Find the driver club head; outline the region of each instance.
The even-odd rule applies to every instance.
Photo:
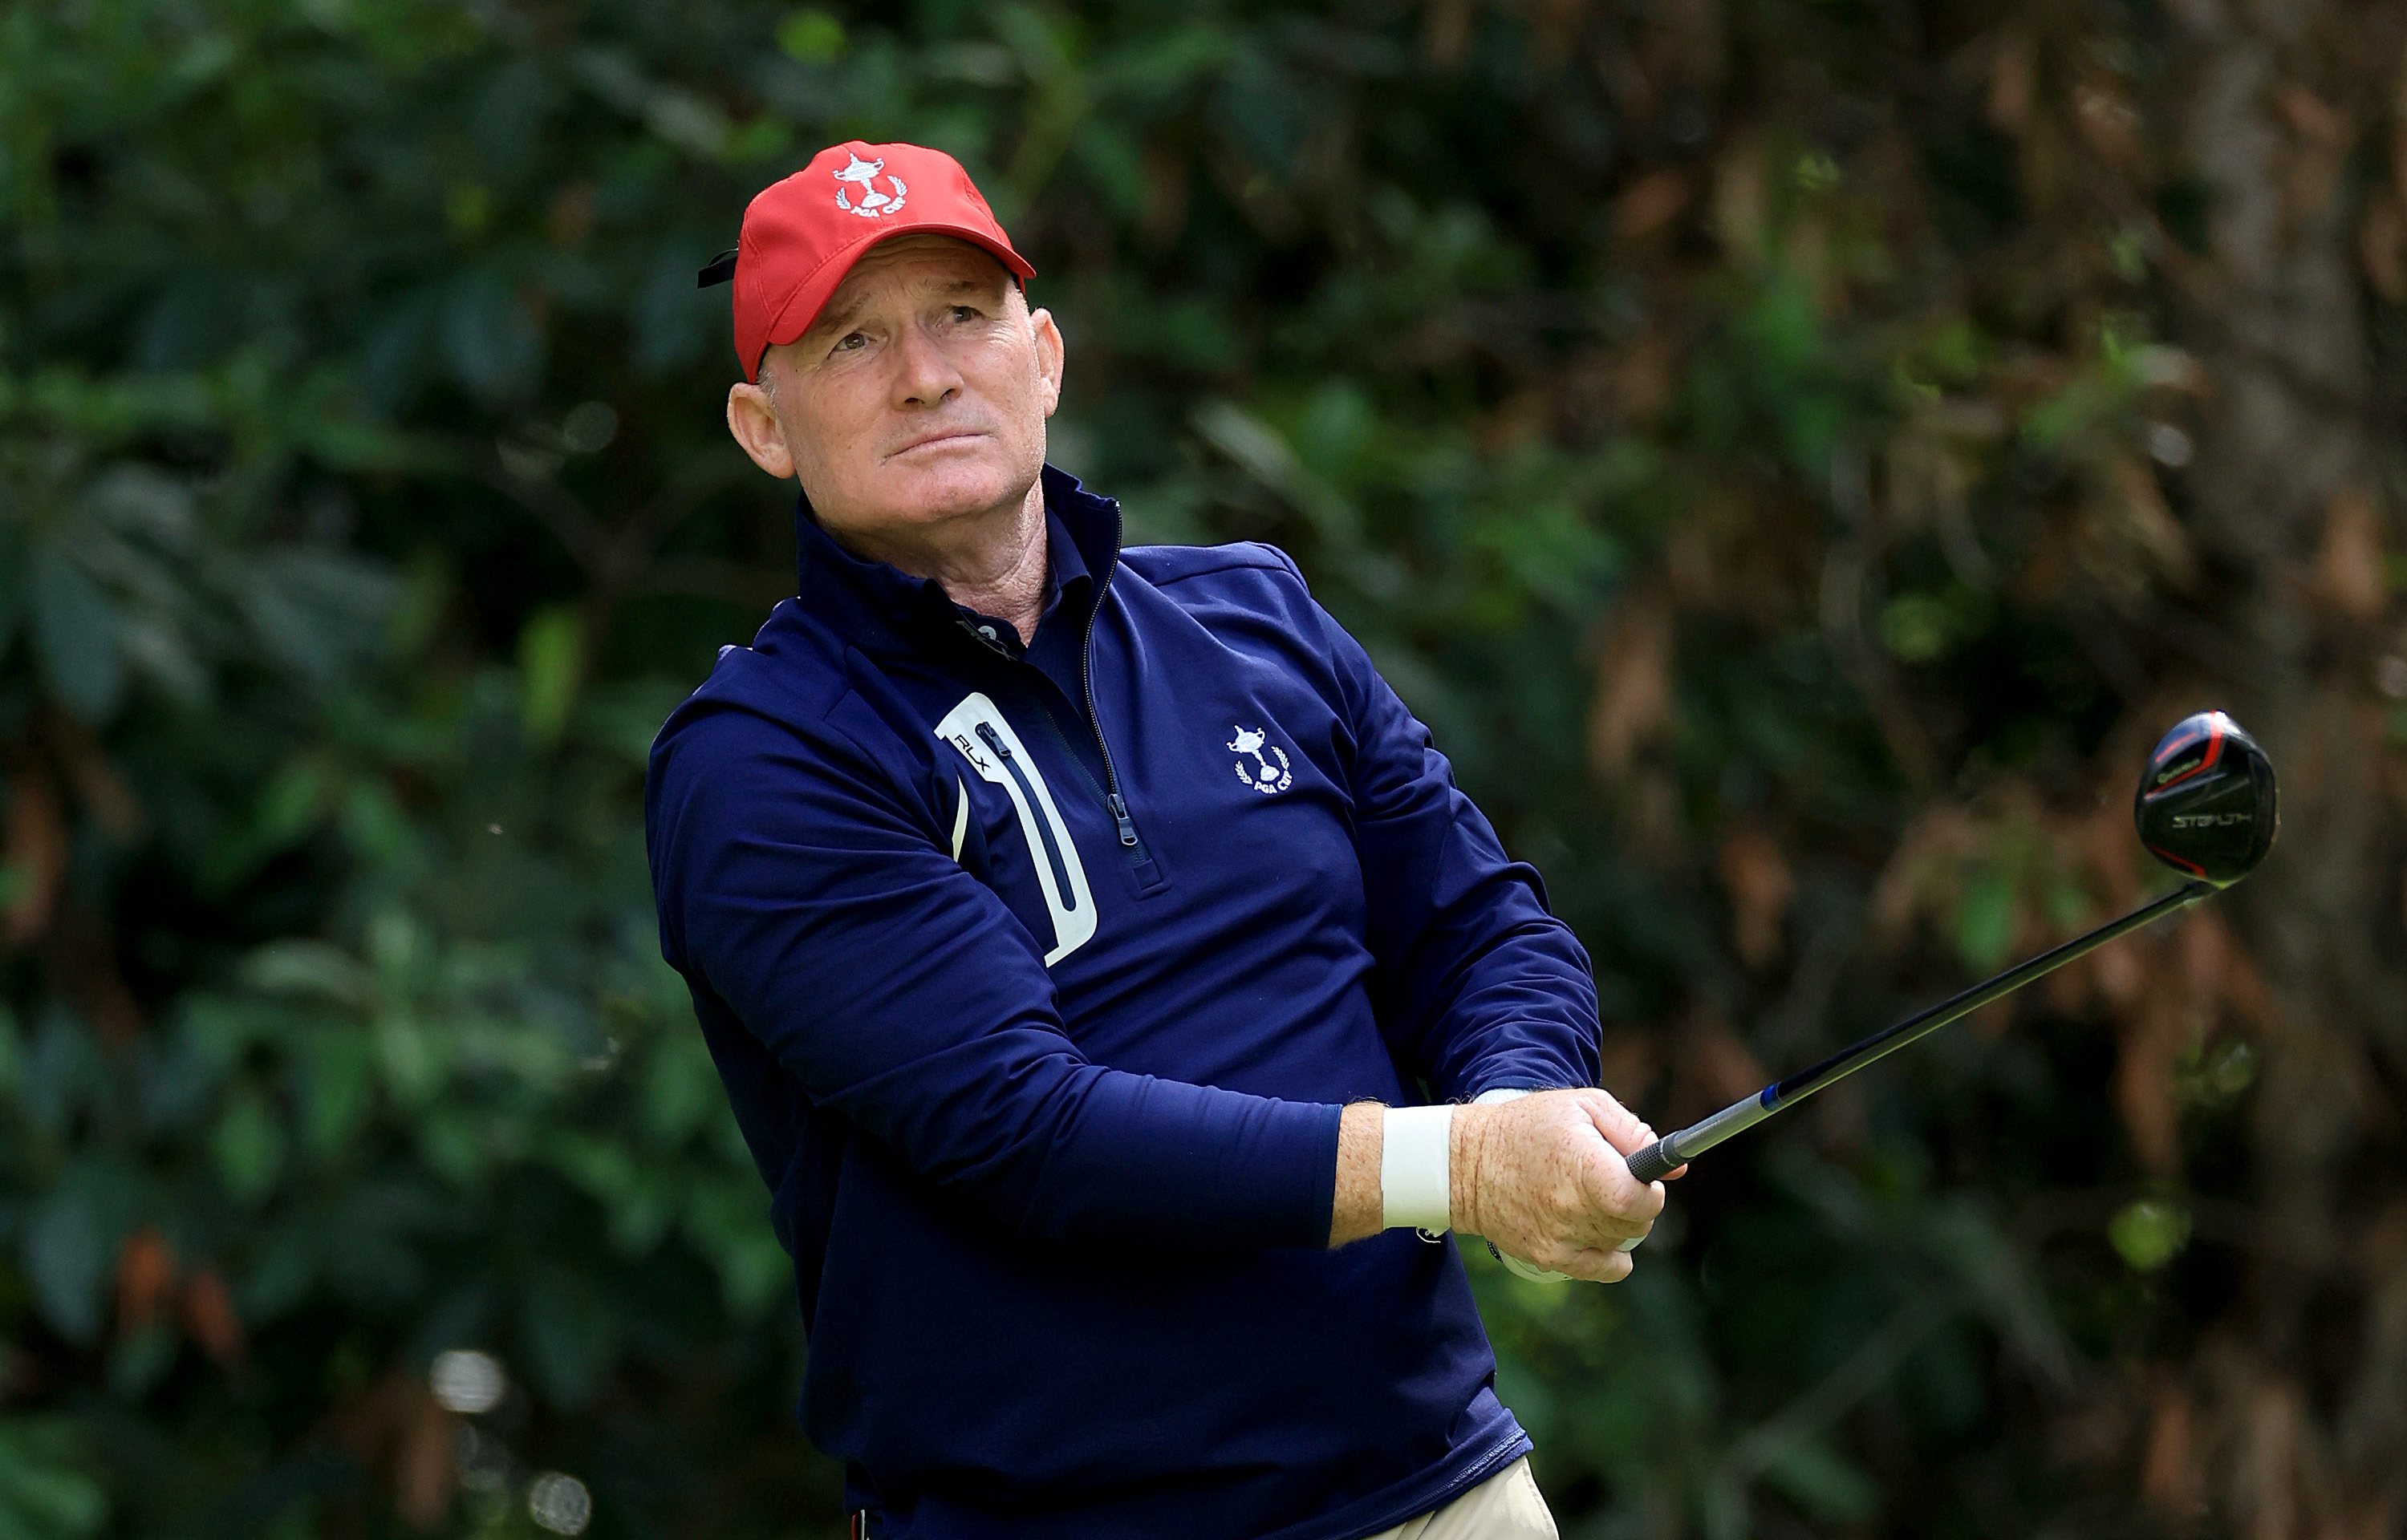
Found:
[[[2197,713],[2180,722],[2160,740],[2147,760],[2135,802],[2135,819],[2143,844],[2160,861],[2189,877],[2225,887],[2250,873],[2271,850],[2279,828],[2275,772],[2259,744],[2226,713],[2218,711]]]

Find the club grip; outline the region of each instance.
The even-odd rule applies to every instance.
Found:
[[[1666,1177],[1682,1163],[1668,1147],[1669,1137],[1655,1141],[1628,1158],[1627,1165],[1631,1176],[1641,1183],[1649,1183]]]

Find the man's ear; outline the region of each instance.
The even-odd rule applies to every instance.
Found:
[[[761,470],[779,480],[791,479],[796,475],[792,456],[766,391],[755,384],[739,382],[731,387],[727,403],[727,422],[731,434]]]
[[[1036,347],[1040,372],[1046,389],[1045,416],[1049,418],[1058,407],[1064,377],[1065,343],[1048,309],[1038,309],[1031,313],[1030,321]]]

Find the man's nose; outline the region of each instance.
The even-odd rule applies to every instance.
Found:
[[[912,326],[904,330],[899,351],[896,385],[897,405],[933,406],[941,404],[961,389],[963,381],[945,349],[925,326]]]

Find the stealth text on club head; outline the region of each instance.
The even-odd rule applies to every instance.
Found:
[[[2200,713],[2182,721],[2162,738],[2149,756],[2135,799],[2134,813],[2141,841],[2156,858],[2186,875],[2223,887],[2248,874],[2271,850],[2278,830],[2278,799],[2274,772],[2260,745],[2225,712]]]

